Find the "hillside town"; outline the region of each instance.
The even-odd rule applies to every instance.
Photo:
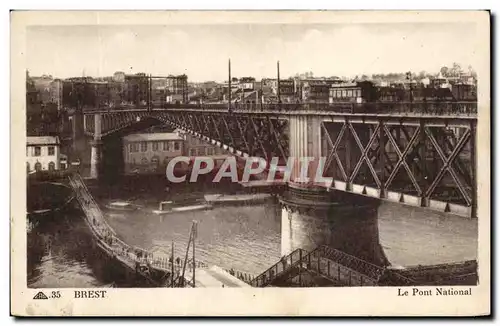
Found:
[[[145,73],[127,74],[123,72],[115,72],[112,76],[102,77],[81,76],[62,79],[51,75],[32,76],[26,71],[27,130],[29,136],[52,135],[64,133],[63,121],[68,109],[78,106],[84,109],[115,109],[151,105],[159,106],[178,103],[186,104],[229,103],[263,104],[274,103],[333,103],[337,101],[360,101],[359,97],[369,98],[370,101],[388,102],[415,101],[477,101],[477,76],[472,67],[464,69],[456,62],[450,67],[442,67],[438,72],[407,72],[365,75],[351,77],[341,76],[317,77],[311,72],[302,73],[286,78],[263,78],[259,80],[252,76],[236,77],[221,82],[215,81],[190,82],[187,75],[172,75],[159,77]],[[373,89],[369,95],[363,94],[367,84]],[[361,88],[358,95],[356,87]]]

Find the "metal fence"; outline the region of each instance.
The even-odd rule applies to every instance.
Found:
[[[250,280],[250,285],[257,287],[261,287],[265,286],[269,284],[278,277],[282,275],[286,272],[292,267],[302,262],[302,258],[308,253],[304,250],[300,249],[296,249],[291,253],[283,258],[264,272],[251,281]]]
[[[104,108],[96,106],[92,107],[84,108],[85,111],[100,111],[105,110],[109,111],[164,110],[184,110],[188,109],[206,111],[243,112],[273,112],[277,113],[288,112],[304,112],[313,111],[319,113],[362,114],[387,114],[410,115],[438,115],[446,116],[450,115],[463,116],[475,116],[478,112],[478,107],[477,102],[383,102],[357,103],[304,103],[260,104],[234,103],[230,105],[227,103],[211,103],[195,104],[173,103],[162,103],[158,102],[135,104],[121,104]]]
[[[323,277],[338,286],[377,286],[379,278],[383,275],[385,268],[375,265],[363,260],[330,247],[324,246],[320,246],[309,253],[301,249],[297,249],[287,256],[284,257],[277,263],[251,281],[249,284],[255,287],[263,287],[268,285],[280,277],[291,271],[294,267],[298,269],[299,274],[305,271],[309,272],[313,272]],[[298,277],[293,273],[288,274],[288,281],[292,283],[297,283],[303,286],[308,284],[308,280],[304,278]]]
[[[378,280],[383,273],[384,272],[384,268],[368,262],[364,260],[348,254],[339,250],[326,246],[322,246],[317,249],[321,256],[332,260],[354,271],[361,273],[374,280]]]
[[[307,269],[311,270],[341,286],[377,286],[377,280],[357,270],[348,267],[340,263],[329,258],[324,257],[324,248],[320,247],[312,252],[308,255]]]

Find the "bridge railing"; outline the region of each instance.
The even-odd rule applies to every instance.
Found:
[[[315,111],[319,113],[327,113],[331,112],[345,114],[398,114],[403,115],[407,114],[428,115],[448,115],[471,116],[476,115],[478,111],[477,102],[473,101],[466,102],[446,101],[417,101],[415,102],[380,102],[358,103],[346,102],[324,103],[282,103],[278,104],[232,103],[229,107],[227,103],[179,104],[167,103],[146,105],[124,106],[109,108],[104,111],[113,112],[119,112],[143,110],[184,110],[188,109],[204,111],[212,111],[210,110],[229,112],[284,112]],[[100,112],[103,110],[97,109],[93,111]],[[92,112],[92,110],[87,110],[87,112]]]
[[[250,285],[254,287],[263,287],[269,284],[278,277],[282,275],[292,267],[302,262],[302,257],[308,253],[304,250],[300,249],[296,249],[288,255],[284,257],[279,261],[254,279],[250,281]]]
[[[364,273],[352,268],[332,259],[331,257],[325,257],[323,248],[319,247],[307,255],[304,259],[307,263],[307,270],[315,272],[319,275],[331,281],[340,286],[376,286],[378,280],[369,276]]]
[[[75,196],[80,204],[85,214],[85,218],[90,226],[93,235],[105,243],[109,250],[111,250],[115,256],[120,258],[133,268],[138,264],[148,265],[147,266],[166,271],[174,270],[177,275],[182,269],[184,262],[181,260],[174,262],[171,256],[157,254],[138,247],[129,245],[117,236],[115,232],[107,222],[102,212],[85,184],[84,180],[77,172],[69,176],[69,181],[71,186],[75,192]],[[196,268],[206,268],[209,266],[201,261],[196,261]],[[187,270],[192,270],[192,260],[188,260],[186,264]]]
[[[286,256],[254,279],[250,281],[250,285],[257,287],[264,287],[270,284],[275,280],[284,275],[295,267],[304,270],[316,273],[340,286],[377,286],[379,281],[384,274],[386,270],[385,268],[327,246],[320,246],[309,253],[302,249],[298,249]],[[402,276],[393,273],[391,277],[393,281],[398,280],[399,284],[410,284],[408,279]],[[289,276],[289,281],[296,282],[298,274],[293,274]],[[303,281],[299,279],[299,283]]]
[[[310,111],[358,114],[411,114],[434,115],[472,115],[477,114],[477,102],[429,102],[421,101],[419,102],[384,102],[362,103],[341,102],[331,103],[293,103],[271,104],[237,104],[231,106],[234,111]],[[205,106],[207,109],[211,106]]]
[[[363,274],[373,280],[377,280],[384,273],[384,268],[376,265],[364,260],[341,251],[327,246],[321,246],[316,249],[321,256],[332,260],[350,269]]]

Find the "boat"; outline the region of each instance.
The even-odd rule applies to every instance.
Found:
[[[138,207],[128,202],[114,201],[104,206],[107,208],[113,210],[128,211],[132,211],[138,209]]]
[[[183,212],[194,211],[210,209],[212,208],[212,205],[208,203],[197,204],[193,205],[177,206],[178,207],[173,206],[173,202],[171,201],[165,201],[160,203],[159,208],[158,210],[153,210],[153,213],[159,215],[163,215],[172,213],[177,212]]]
[[[270,194],[263,193],[261,194],[239,194],[235,195],[215,194],[206,195],[204,196],[206,204],[227,204],[250,203],[255,203],[262,202],[273,196]]]
[[[187,206],[175,207],[171,209],[174,212],[182,212],[191,211],[202,210],[212,208],[212,206],[208,204],[202,204],[198,205],[193,205]]]

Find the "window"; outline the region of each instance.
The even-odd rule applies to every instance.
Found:
[[[51,156],[55,155],[55,147],[53,146],[49,146],[48,149],[48,155]]]
[[[214,149],[212,147],[208,147],[206,153],[207,151],[207,155],[210,155],[208,156],[214,155]]]
[[[40,162],[36,162],[34,167],[35,169],[35,171],[40,171],[42,170],[42,166]]]
[[[347,96],[347,91],[346,90],[342,90],[342,98],[346,98]]]
[[[191,156],[195,156],[196,154],[196,149],[193,148],[189,150],[189,155]]]
[[[205,148],[201,147],[199,147],[197,152],[198,154],[198,156],[204,156],[205,154]]]
[[[33,152],[33,156],[41,156],[41,147],[39,146],[35,146]]]
[[[152,150],[154,151],[158,151],[159,149],[159,142],[153,142],[152,145]]]
[[[180,150],[180,143],[176,141],[172,143],[174,143],[174,150],[176,151]]]
[[[133,152],[138,152],[139,150],[139,148],[138,143],[131,143],[129,146],[131,154]]]
[[[54,171],[55,169],[55,163],[51,161],[52,162],[49,162],[48,166],[48,170],[50,171]]]
[[[148,145],[147,142],[142,142],[140,143],[141,145],[141,152],[146,152],[147,150]]]
[[[357,92],[357,97],[361,97],[361,89],[358,89]]]
[[[168,151],[169,149],[169,142],[167,141],[163,141],[163,151]]]

